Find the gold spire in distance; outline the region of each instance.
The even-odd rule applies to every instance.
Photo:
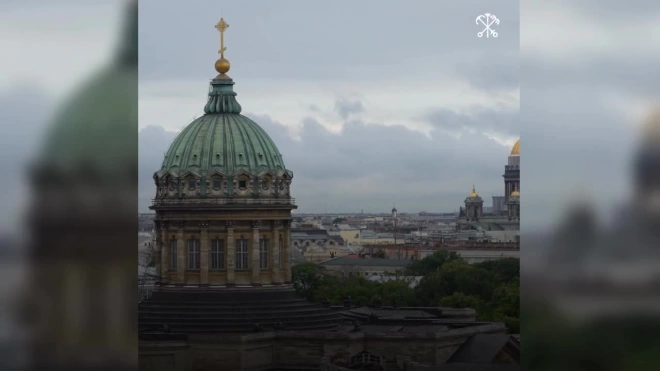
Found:
[[[215,63],[215,70],[221,74],[226,74],[230,68],[230,64],[228,60],[224,58],[224,53],[226,49],[224,45],[224,31],[230,26],[224,20],[222,17],[219,22],[214,26],[220,33],[220,48],[218,52],[220,54],[220,58]]]
[[[475,187],[473,184],[472,192],[470,193],[468,197],[472,198],[476,198],[479,197],[479,196],[475,189]]]

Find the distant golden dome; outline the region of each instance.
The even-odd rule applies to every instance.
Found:
[[[511,153],[511,155],[520,155],[520,139],[518,139],[512,148]]]
[[[518,190],[514,190],[511,194],[511,197],[520,197],[520,192]]]
[[[225,74],[229,71],[230,67],[230,63],[227,59],[223,58],[219,58],[215,63],[215,70],[221,74]]]
[[[473,187],[472,192],[467,196],[470,198],[475,198],[479,197],[478,192],[477,194],[474,186],[473,184]]]

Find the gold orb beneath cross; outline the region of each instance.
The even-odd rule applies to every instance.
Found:
[[[218,59],[215,63],[215,70],[221,74],[225,74],[229,71],[230,67],[230,63],[227,59],[221,58],[222,59]]]

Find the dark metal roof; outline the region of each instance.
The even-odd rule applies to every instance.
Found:
[[[450,358],[446,363],[491,363],[508,342],[511,336],[506,334],[477,334],[468,339]]]

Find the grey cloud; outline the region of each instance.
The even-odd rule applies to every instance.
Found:
[[[140,130],[138,137],[138,154],[139,158],[138,177],[139,188],[138,193],[139,210],[143,212],[148,210],[147,208],[150,204],[151,199],[155,197],[155,191],[153,177],[154,172],[160,169],[163,158],[165,153],[178,133],[167,131],[163,128],[158,126],[149,126]]]
[[[293,191],[302,212],[322,212],[328,204],[328,211],[388,211],[393,201],[401,211],[451,211],[460,206],[473,183],[485,198],[503,193],[502,172],[509,150],[479,134],[468,134],[461,140],[434,131],[432,139],[398,125],[388,127],[356,120],[348,121],[340,134],[331,133],[311,117],[304,120],[299,140],[289,137],[285,126],[267,116],[248,115],[267,131],[283,153],[286,164],[294,173]],[[145,208],[154,191],[151,175],[160,165],[162,153],[175,135],[156,128],[145,128],[140,133],[140,169],[144,169],[140,179],[141,209]],[[355,184],[352,189],[346,189],[347,184]]]
[[[518,47],[514,48],[504,48],[490,52],[484,52],[472,53],[472,56],[465,56],[457,59],[454,63],[456,67],[455,72],[473,86],[477,88],[489,91],[498,90],[511,90],[520,87],[520,56]]]
[[[467,112],[457,113],[448,109],[436,109],[431,111],[424,116],[424,119],[435,127],[453,133],[460,133],[469,130],[477,130],[480,132],[489,132],[503,134],[511,136],[516,136],[520,135],[520,120],[518,111],[500,111],[480,106],[476,106]]]
[[[349,100],[345,98],[339,98],[335,103],[335,110],[344,121],[351,115],[360,113],[364,111],[364,107],[361,101],[357,100]]]
[[[614,0],[582,1],[560,0],[553,2],[568,12],[575,12],[580,13],[594,20],[598,20],[615,24],[619,22],[628,23],[635,23],[644,20],[652,20],[657,19],[657,15],[660,10],[660,3],[653,0],[638,0],[622,1]],[[532,6],[536,3],[540,3],[545,2],[542,0],[533,0],[528,3]]]
[[[540,55],[525,56],[521,61],[523,68],[523,82],[525,86],[546,86],[550,88],[554,86],[581,86],[588,85],[593,92],[589,94],[601,94],[609,92],[615,92],[619,94],[630,94],[643,96],[654,95],[658,93],[660,84],[660,75],[654,72],[660,63],[660,53],[653,51],[636,55],[624,54],[613,49],[611,52],[598,55],[572,55],[564,59],[557,59]]]

